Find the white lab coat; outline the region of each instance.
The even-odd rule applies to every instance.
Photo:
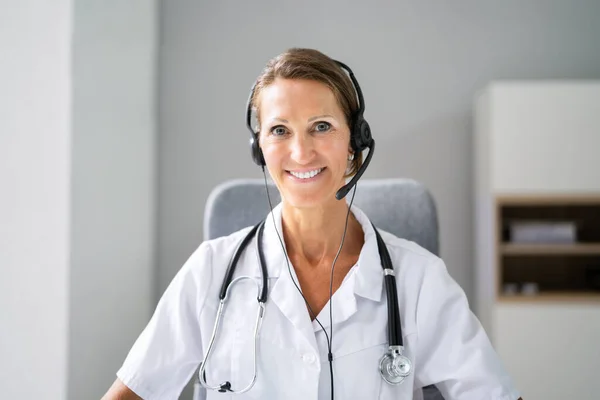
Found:
[[[380,230],[394,264],[405,352],[413,364],[413,372],[400,386],[391,386],[382,380],[378,367],[380,359],[387,349],[387,331],[388,311],[381,264],[373,229],[366,215],[354,205],[352,211],[365,232],[365,242],[358,260],[332,298],[333,322],[334,389],[336,399],[422,399],[421,387],[436,384],[446,399],[474,400],[489,399],[515,400],[519,397],[479,322],[471,312],[463,291],[448,273],[442,260],[416,244]],[[152,318],[135,343],[117,375],[130,388],[146,400],[176,399],[203,359],[212,333],[224,274],[235,248],[250,229],[246,228],[227,237],[203,242],[179,271],[163,295]],[[325,335],[316,321],[311,321],[306,305],[291,279],[297,279],[292,266],[290,275],[270,214],[264,229],[263,246],[269,277],[269,294],[259,340],[257,380],[252,390],[238,396],[210,391],[202,394],[208,399],[330,399],[330,376]],[[261,276],[254,239],[241,257],[235,276],[248,276],[253,278],[239,281],[230,290],[221,328],[207,367],[207,382],[214,385],[230,380],[233,389],[246,386],[253,375],[253,332],[257,309],[257,284]],[[328,303],[317,317],[329,333],[330,327]],[[273,211],[274,220],[281,235],[281,203]]]

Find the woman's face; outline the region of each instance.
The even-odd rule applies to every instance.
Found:
[[[345,183],[344,175],[348,166],[349,146],[349,128],[342,110],[338,104],[332,91],[325,85],[317,81],[283,79],[277,78],[273,83],[262,90],[259,100],[259,107],[261,126],[259,141],[270,175],[274,180],[285,202],[299,208],[320,206],[335,200],[335,194]]]

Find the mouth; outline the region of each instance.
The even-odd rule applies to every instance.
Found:
[[[286,171],[287,175],[292,179],[299,182],[310,182],[318,179],[323,171],[327,168],[325,167],[316,169],[313,170],[300,172],[292,171]]]

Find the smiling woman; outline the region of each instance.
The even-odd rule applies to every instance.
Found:
[[[352,82],[346,73],[332,60],[320,52],[310,49],[293,49],[272,59],[267,65],[257,80],[251,102],[257,117],[261,137],[277,126],[277,121],[283,124],[276,134],[293,133],[287,125],[291,122],[283,115],[277,113],[289,113],[290,118],[295,117],[294,123],[298,124],[298,118],[305,118],[302,122],[302,133],[306,130],[308,124],[317,131],[327,132],[332,128],[347,135],[346,140],[349,145],[349,128],[353,123],[359,105]],[[355,174],[362,162],[362,152],[350,164],[346,177]],[[298,97],[306,94],[316,88],[316,93],[310,93],[311,97],[302,99]],[[306,113],[306,116],[299,116],[300,111]],[[304,109],[307,104],[310,109]],[[276,87],[272,86],[277,81]],[[268,92],[265,96],[264,91]]]
[[[519,396],[475,316],[470,311],[465,294],[448,273],[443,260],[416,244],[377,229],[361,209],[343,200],[372,160],[375,144],[364,116],[364,101],[359,84],[349,67],[313,49],[291,49],[270,61],[257,80],[250,98],[246,119],[252,135],[252,160],[273,178],[283,200],[259,224],[223,237],[203,242],[174,279],[160,301],[151,320],[134,345],[105,399],[175,399],[199,365],[200,399],[240,399],[423,399],[423,387],[436,385],[447,400],[501,399],[516,400]],[[258,127],[250,126],[252,111],[257,115]],[[364,163],[362,152],[368,149]]]
[[[259,120],[263,121],[260,126],[259,142],[270,174],[286,201],[294,207],[311,207],[319,204],[325,206],[327,202],[337,202],[334,195],[344,182],[353,152],[349,145],[350,133],[347,120],[332,91],[325,85],[316,81],[278,78],[260,92]],[[303,185],[299,191],[298,183]]]

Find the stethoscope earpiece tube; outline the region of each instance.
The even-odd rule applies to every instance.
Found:
[[[399,308],[397,291],[397,287],[395,283],[395,276],[389,276],[389,279],[393,280],[393,284],[391,285],[390,296],[392,300],[394,307],[394,312],[396,317],[393,319],[391,325],[393,325],[395,333],[396,333],[397,341],[395,340],[390,341],[390,346],[403,346],[402,330],[399,317]]]
[[[388,351],[382,356],[379,367],[382,378],[388,383],[392,385],[397,385],[402,383],[410,374],[412,370],[412,365],[410,361],[403,353],[403,342],[398,300],[398,296],[394,270],[387,248],[377,229],[373,226],[376,235],[378,248],[384,273],[384,282],[386,288],[388,311],[388,337],[389,344]]]
[[[393,301],[391,294],[394,286],[393,281],[395,278],[391,275],[386,275],[384,278],[384,283],[386,287],[387,300],[388,304],[388,341],[389,345],[402,345],[394,342],[398,339],[398,333],[395,324],[391,322],[394,320],[396,314],[394,307],[390,305]]]
[[[260,264],[262,275],[262,286],[260,294],[258,301],[262,304],[266,303],[268,292],[268,273],[265,260],[264,253],[262,246],[261,246],[264,229],[265,220],[260,223],[258,230],[258,238],[256,242],[257,251],[259,256]]]
[[[228,287],[231,283],[236,266],[242,254],[242,250],[247,246],[250,241],[254,236],[257,230],[265,221],[261,221],[259,224],[255,225],[252,229],[237,246],[228,267],[221,287],[220,296],[220,300],[224,300],[226,296]]]
[[[388,338],[390,346],[403,346],[402,332],[398,302],[397,290],[394,271],[390,256],[386,246],[377,229],[373,226],[377,241],[378,248],[384,273],[384,279],[387,297],[388,315]]]

